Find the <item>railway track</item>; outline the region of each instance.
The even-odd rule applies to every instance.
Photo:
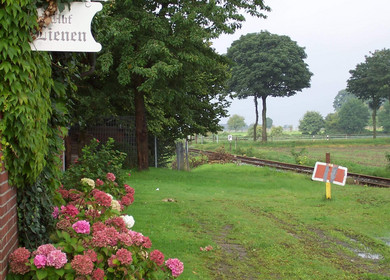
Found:
[[[239,156],[231,155],[232,160],[236,162],[240,162],[246,164],[258,166],[265,166],[270,167],[281,170],[286,170],[294,172],[307,174],[312,175],[314,170],[314,167],[305,166],[274,161],[254,158],[250,157]],[[368,186],[377,187],[390,188],[390,178],[385,178],[372,176],[348,172],[347,177],[347,182],[351,184],[367,185]],[[190,148],[189,152],[204,154],[208,156],[219,154],[211,151],[202,151],[204,150]]]

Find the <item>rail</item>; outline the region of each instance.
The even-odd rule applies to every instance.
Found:
[[[295,172],[300,173],[308,174],[312,174],[314,170],[314,167],[286,163],[268,160],[260,159],[256,158],[233,155],[233,161],[239,162],[252,165],[259,166],[266,166],[281,170],[286,170]],[[385,178],[366,175],[348,172],[347,179],[354,184],[365,185],[369,186],[376,187],[390,188],[390,178]],[[216,152],[202,150],[198,149],[190,148],[189,152],[199,153],[207,155],[216,154]]]

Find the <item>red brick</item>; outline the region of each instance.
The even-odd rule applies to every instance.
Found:
[[[15,196],[11,198],[8,202],[3,205],[0,205],[0,218],[1,220],[3,216],[12,209],[14,209],[15,212],[16,210],[17,201],[17,197],[15,194]],[[0,223],[0,228],[2,224],[3,223]]]
[[[4,206],[5,204],[15,196],[16,196],[16,189],[14,188],[9,188],[10,189],[6,190],[5,191],[0,193],[0,207]]]
[[[0,232],[0,236],[3,236],[2,241],[7,238],[6,234],[13,226],[17,224],[17,216],[16,209],[13,211],[9,211],[4,217],[0,219],[0,226],[1,224]],[[1,248],[0,250],[1,252]]]

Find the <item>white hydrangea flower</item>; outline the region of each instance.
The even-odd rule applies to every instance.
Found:
[[[121,216],[125,223],[127,228],[130,229],[134,226],[135,222],[134,218],[133,217],[133,216],[128,215],[124,215],[122,216]]]
[[[94,180],[87,178],[82,178],[81,181],[82,184],[87,185],[91,187],[93,189],[95,188],[95,184]]]
[[[121,211],[121,207],[120,203],[116,200],[112,199],[111,204],[111,208],[114,210],[116,210],[120,212]]]

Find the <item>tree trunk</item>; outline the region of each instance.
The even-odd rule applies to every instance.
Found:
[[[259,116],[258,118],[258,105],[257,96],[255,93],[254,97],[255,109],[255,113],[256,117],[254,127],[254,136],[253,140],[256,141],[257,137],[257,133],[255,132],[257,132],[258,120]]]
[[[266,117],[266,109],[267,111],[266,104],[266,100],[267,96],[262,96],[262,142],[267,142],[267,134]]]
[[[145,107],[144,94],[138,91],[135,91],[135,110],[136,140],[137,148],[138,170],[147,170],[149,166],[148,161],[148,134],[146,118],[146,111]]]
[[[376,116],[377,110],[378,109],[374,108],[372,114],[373,130],[373,139],[376,139]]]

